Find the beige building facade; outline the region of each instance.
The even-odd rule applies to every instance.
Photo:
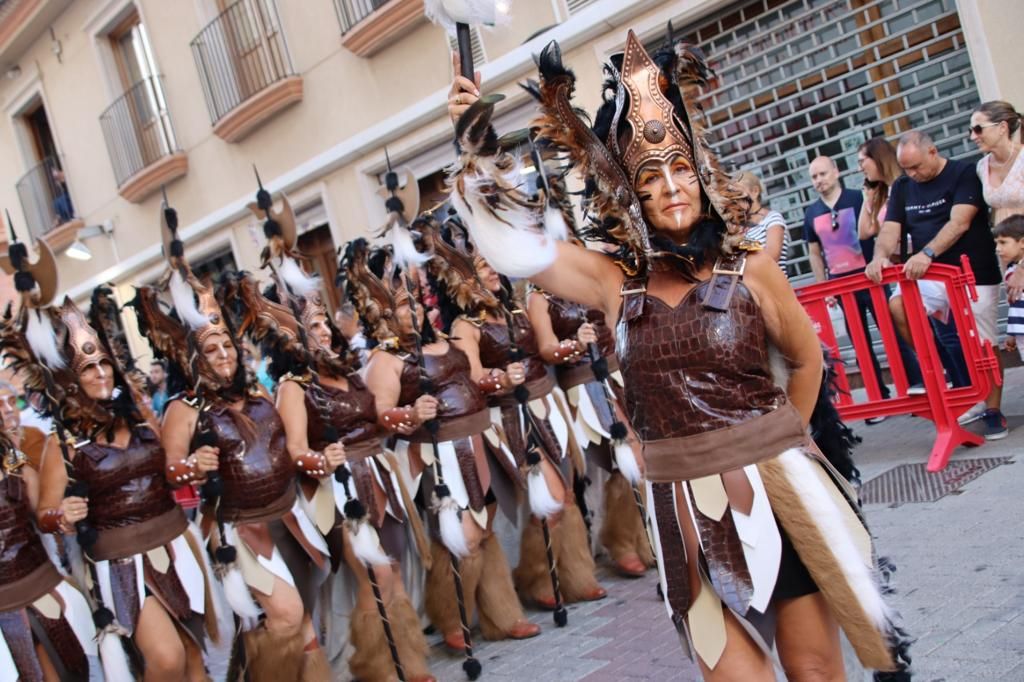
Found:
[[[424,201],[440,196],[442,169],[454,158],[445,104],[451,76],[450,42],[444,32],[424,19],[420,0],[0,0],[0,208],[8,208],[20,238],[44,239],[57,251],[62,290],[82,302],[99,283],[114,282],[122,302],[132,298],[132,284],[152,281],[163,271],[158,218],[162,187],[177,210],[189,258],[205,273],[232,267],[258,271],[262,223],[245,208],[255,195],[254,165],[269,191],[286,193],[299,216],[301,249],[327,281],[333,279],[337,246],[378,229],[385,217],[378,190],[387,150],[395,165],[408,166],[420,181]],[[603,61],[623,46],[627,27],[654,46],[664,39],[667,23],[702,47],[719,76],[705,106],[721,133],[719,151],[728,164],[760,172],[773,206],[784,212],[797,239],[802,208],[812,197],[805,164],[820,152],[837,157],[849,186],[860,187],[851,155],[866,138],[924,127],[954,156],[973,154],[965,133],[970,111],[981,101],[1000,98],[1024,108],[1024,86],[1016,72],[1024,51],[1012,30],[1024,23],[1024,2],[1009,0],[514,0],[508,24],[474,32],[474,48],[486,91],[505,93],[496,121],[502,132],[526,126],[532,105],[517,83],[534,75],[533,56],[552,38],[561,42],[565,61],[578,74],[577,100],[591,112],[599,102]],[[807,271],[799,244],[793,257],[794,276]],[[146,348],[125,319],[133,349],[144,356]]]

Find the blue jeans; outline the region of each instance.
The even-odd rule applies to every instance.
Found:
[[[945,324],[934,318],[930,318],[931,325],[937,342],[937,350],[944,368],[954,388],[964,387],[970,385],[970,377],[964,357],[960,341],[955,324],[952,320]]]

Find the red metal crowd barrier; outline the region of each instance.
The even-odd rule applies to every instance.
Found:
[[[911,414],[934,421],[937,433],[928,462],[928,470],[934,472],[944,469],[954,449],[960,445],[975,446],[985,443],[983,437],[962,428],[956,418],[987,397],[994,382],[1001,383],[998,361],[991,343],[980,339],[970,304],[977,296],[973,274],[966,256],[962,258],[963,269],[941,264],[931,265],[924,278],[943,283],[949,300],[951,320],[955,321],[970,379],[969,387],[947,388],[943,367],[917,282],[903,277],[901,265],[885,268],[881,284],[875,284],[861,273],[810,285],[797,290],[798,298],[811,318],[821,340],[838,359],[839,350],[828,307],[828,299],[835,298],[843,305],[847,327],[867,396],[867,401],[855,402],[849,388],[848,376],[841,362],[837,364],[839,394],[836,404],[843,419],[854,420],[885,416]],[[908,383],[884,286],[899,283],[907,319],[925,386],[925,395],[907,395]],[[868,290],[896,391],[895,396],[884,400],[871,362],[870,340],[858,314],[855,292]]]

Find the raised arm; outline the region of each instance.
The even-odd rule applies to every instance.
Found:
[[[618,320],[621,288],[625,278],[623,273],[610,257],[575,244],[559,242],[557,246],[557,257],[552,265],[530,278],[538,286],[560,298],[603,311],[609,325],[614,327]],[[501,265],[493,263],[499,270]]]

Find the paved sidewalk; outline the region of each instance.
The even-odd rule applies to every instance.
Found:
[[[866,512],[880,552],[897,563],[895,606],[904,616],[908,630],[919,639],[913,648],[915,680],[922,682],[951,682],[965,680],[1024,680],[1024,548],[1019,527],[1024,511],[1024,462],[1000,466],[934,503],[868,507]],[[662,603],[656,598],[654,574],[639,580],[623,580],[602,571],[602,580],[610,596],[601,602],[571,606],[568,628],[556,629],[548,613],[530,612],[531,619],[545,627],[539,638],[523,642],[479,643],[478,656],[485,667],[481,680],[546,682],[583,680],[587,682],[699,680],[699,673],[683,655]],[[855,455],[866,481],[899,464],[926,461],[935,431],[927,420],[898,416],[875,426],[853,425],[864,440]],[[953,458],[1014,457],[1024,444],[1024,368],[1007,372],[1004,410],[1010,417],[1010,437],[975,449],[960,448]],[[464,681],[460,660],[433,648],[432,670],[442,682]]]

